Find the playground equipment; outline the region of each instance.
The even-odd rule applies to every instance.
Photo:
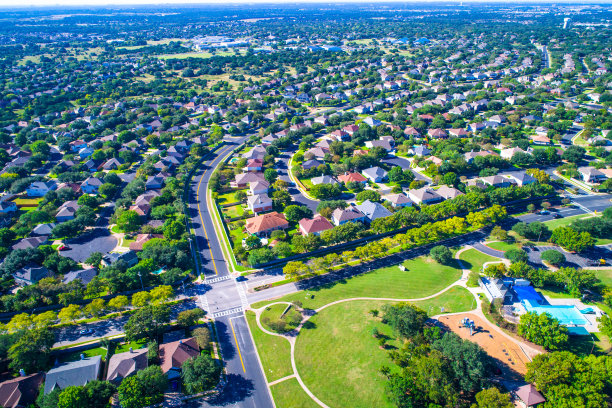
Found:
[[[467,318],[462,319],[461,321],[462,327],[467,328],[469,328],[470,332],[470,336],[474,336],[473,335],[475,331],[475,325],[474,321],[466,317]]]

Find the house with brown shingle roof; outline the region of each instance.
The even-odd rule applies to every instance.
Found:
[[[22,376],[5,381],[0,384],[0,406],[4,408],[24,408],[33,405],[37,397],[39,388],[44,379],[44,373],[37,373],[26,376]]]
[[[146,347],[135,351],[131,349],[126,352],[115,354],[109,359],[106,380],[113,383],[118,384],[125,378],[134,374],[138,371],[148,367],[148,360],[147,356],[148,350]]]
[[[143,250],[143,245],[147,242],[154,238],[163,238],[163,234],[138,234],[136,237],[135,241],[130,243],[129,245],[129,249],[135,251],[139,251]]]
[[[200,349],[194,337],[169,343],[161,344],[159,347],[159,353],[160,365],[163,373],[167,375],[169,380],[180,378],[180,371],[183,363],[189,359],[200,355]]]
[[[246,220],[246,229],[248,233],[259,236],[265,236],[276,230],[287,229],[289,224],[284,215],[277,212],[270,212]]]

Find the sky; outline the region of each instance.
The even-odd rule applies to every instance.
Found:
[[[19,7],[21,8],[31,6],[87,6],[120,5],[124,6],[148,4],[205,4],[238,3],[254,4],[257,3],[287,3],[287,0],[179,0],[20,0],[0,0],[0,7]],[[335,3],[364,2],[369,3],[384,2],[386,3],[394,1],[406,3],[425,3],[437,1],[438,2],[450,3],[455,2],[459,4],[460,0],[445,1],[435,0],[419,0],[415,1],[397,0],[346,0],[342,1],[328,0],[295,0],[290,3]],[[577,3],[581,3],[584,1],[576,0],[499,0],[471,0],[475,2],[500,3],[564,3],[568,2]],[[587,3],[600,3],[601,1],[595,0],[591,0]],[[470,0],[464,0],[465,3],[470,2]],[[608,4],[608,0],[602,0]]]

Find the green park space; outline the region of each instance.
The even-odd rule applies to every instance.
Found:
[[[482,266],[487,262],[491,262],[500,261],[500,258],[495,257],[487,255],[475,249],[468,249],[460,254],[460,259],[463,263],[465,268],[471,271],[475,272],[479,272],[482,270]]]
[[[558,219],[548,220],[550,221],[545,221],[544,224],[547,225],[550,230],[554,230],[556,228],[560,227],[567,226],[573,222],[580,219],[593,217],[589,214],[580,214],[578,215],[572,216]]]
[[[306,385],[318,398],[331,407],[393,407],[386,399],[384,388],[386,379],[380,372],[380,367],[392,365],[387,352],[402,346],[396,340],[389,326],[382,324],[380,316],[375,317],[371,310],[381,310],[384,305],[391,303],[379,300],[354,300],[333,305],[314,315],[301,330],[296,341],[296,364],[299,374]],[[458,312],[472,310],[476,305],[476,301],[468,291],[461,287],[454,287],[435,298],[413,303],[431,315],[438,314],[443,306],[445,312]],[[379,344],[379,340],[371,334],[375,328],[388,340],[384,349]]]
[[[461,277],[461,270],[455,260],[451,266],[442,265],[427,257],[420,257],[403,262],[406,271],[401,271],[398,265],[377,269],[367,273],[319,287],[285,296],[275,301],[293,302],[300,301],[305,309],[316,309],[331,302],[342,299],[361,297],[405,299],[413,299],[433,295],[456,281]],[[253,304],[252,307],[257,308],[273,302],[265,301]]]
[[[262,313],[260,320],[263,326],[268,330],[273,332],[282,333],[288,332],[296,328],[302,320],[302,316],[300,312],[296,310],[294,306],[283,303],[279,303],[267,307]]]
[[[596,270],[595,273],[597,277],[601,280],[602,284],[606,286],[607,287],[612,288],[612,270]]]
[[[512,249],[521,249],[520,245],[516,243],[511,243],[503,241],[495,241],[497,242],[492,242],[485,244],[489,247],[493,249],[505,252]]]
[[[282,337],[269,335],[261,330],[256,322],[255,312],[247,311],[246,316],[248,324],[256,345],[259,356],[262,362],[265,375],[268,383],[293,374],[290,357],[290,346],[288,341]]]
[[[310,398],[302,388],[296,378],[291,378],[271,386],[270,388],[276,407],[281,408],[318,408],[319,406],[315,401]]]

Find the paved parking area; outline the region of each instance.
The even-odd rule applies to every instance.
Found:
[[[529,261],[534,264],[543,265],[541,258],[541,253],[547,250],[554,250],[562,253],[566,259],[564,266],[579,268],[587,268],[595,266],[599,266],[599,259],[605,259],[607,264],[612,264],[612,252],[610,245],[603,247],[595,247],[581,253],[573,253],[565,251],[559,247],[555,246],[539,246],[534,249],[528,251]]]
[[[90,232],[76,238],[64,241],[70,248],[69,250],[61,251],[60,255],[70,258],[77,262],[83,262],[94,252],[99,252],[103,254],[106,254],[110,252],[116,247],[118,242],[116,238],[110,234],[110,231],[106,228],[95,228]]]

